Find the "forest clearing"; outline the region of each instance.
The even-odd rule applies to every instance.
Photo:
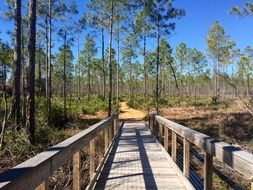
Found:
[[[0,2],[0,185],[0,189],[34,189],[38,190],[59,189],[214,189],[240,189],[253,190],[253,46],[252,29],[250,25],[253,13],[253,1],[239,1],[199,0],[193,1],[169,0],[4,0]]]

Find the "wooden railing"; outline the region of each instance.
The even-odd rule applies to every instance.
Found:
[[[190,168],[190,153],[191,145],[194,145],[201,149],[204,156],[204,180],[203,185],[205,190],[209,190],[212,189],[213,183],[213,170],[214,172],[213,160],[214,156],[218,161],[228,165],[232,169],[238,172],[251,182],[251,190],[253,190],[253,155],[247,152],[242,150],[223,142],[221,142],[209,136],[191,129],[183,126],[160,116],[153,113],[149,115],[149,125],[154,134],[160,139],[164,138],[163,140],[164,148],[168,151],[169,144],[168,135],[169,129],[171,132],[171,155],[172,159],[176,162],[177,152],[177,139],[179,135],[183,140],[183,174],[189,178]]]
[[[101,161],[108,150],[109,146],[117,132],[119,128],[118,113],[108,118],[103,120],[100,122],[54,146],[30,159],[12,168],[4,173],[0,174],[0,189],[21,190],[28,190],[32,189],[41,190],[48,190],[48,178],[53,175],[54,172],[72,158],[73,160],[73,190],[81,190],[81,155],[80,150],[89,144],[89,153],[90,166],[89,171],[90,181],[94,176],[96,168],[95,157],[95,151],[99,151],[99,161]],[[96,148],[95,138],[100,140],[98,141],[104,141],[104,147]]]

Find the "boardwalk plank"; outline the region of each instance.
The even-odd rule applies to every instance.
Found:
[[[144,123],[143,122],[125,123],[119,136],[118,136],[101,173],[98,179],[97,178],[95,189],[118,189],[122,190],[127,189],[175,189],[179,190],[182,189],[188,189],[182,181],[182,176],[179,177],[180,173],[176,172],[169,160],[165,157],[164,153],[159,146]]]

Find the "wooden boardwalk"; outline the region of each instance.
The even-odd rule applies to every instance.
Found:
[[[115,142],[104,165],[104,167],[96,182],[95,189],[121,189],[119,190],[128,189],[126,190],[133,189],[172,189],[193,189],[192,186],[175,164],[169,156],[156,141],[147,127],[144,122],[125,122],[121,130],[115,140]]]

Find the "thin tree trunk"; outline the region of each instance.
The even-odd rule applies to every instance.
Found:
[[[111,0],[111,5],[110,22],[109,39],[109,57],[108,55],[109,61],[108,59],[109,63],[109,92],[108,109],[108,117],[111,116],[112,108],[112,42],[113,26],[113,22],[114,6],[114,0]]]
[[[4,77],[3,88],[3,92],[4,108],[4,115],[2,125],[2,129],[0,137],[0,151],[3,148],[4,144],[4,138],[7,122],[7,115],[8,117],[7,110],[8,112],[7,107],[7,102],[6,87],[6,76],[7,78],[6,71],[6,63],[3,63],[4,67]]]
[[[21,68],[21,48],[22,44],[21,35],[22,35],[21,30],[21,0],[15,0],[15,44],[14,59],[13,86],[13,91],[12,106],[11,113],[13,116],[16,123],[16,124],[20,124],[20,88]]]
[[[90,100],[91,90],[91,80],[90,67],[90,63],[91,65],[90,60],[88,60],[88,102]]]
[[[147,98],[147,72],[146,57],[146,32],[145,30],[144,38],[143,51],[144,65],[144,97],[146,101]]]
[[[80,100],[80,94],[81,82],[81,78],[80,80],[81,76],[80,61],[79,63],[80,59],[80,36],[79,35],[81,34],[78,34],[78,64],[77,62],[78,66],[77,64],[78,70],[78,100]]]
[[[175,81],[177,92],[177,96],[179,96],[179,87],[176,75],[175,71],[170,61],[169,64],[173,75],[173,77]]]
[[[246,69],[247,75],[247,80],[246,78],[247,82],[247,97],[251,96],[250,95],[250,75],[249,71],[250,65],[249,67],[249,62],[246,64],[248,64],[247,67],[247,71]]]
[[[42,80],[41,75],[42,77],[41,66],[41,51],[42,51],[39,45],[39,50],[37,51],[38,55],[38,85],[39,93],[38,93],[40,97],[42,94]]]
[[[130,99],[133,99],[133,95],[134,97],[133,92],[133,69],[132,60],[130,57]]]
[[[160,52],[160,22],[158,18],[157,36],[157,51],[156,66],[156,111],[158,115],[159,113],[159,63],[160,65],[159,61],[160,57],[159,59],[160,54],[159,56]]]
[[[103,27],[101,32],[102,36],[102,62],[103,76],[103,96],[105,99],[106,95],[105,89],[106,87],[106,81],[105,66],[105,60],[104,45],[104,30]]]
[[[65,30],[64,39],[64,55],[63,70],[63,90],[64,106],[64,117],[66,120],[66,53],[67,37],[67,33]]]
[[[22,88],[23,100],[22,113],[23,111],[22,115],[23,117],[22,121],[22,125],[25,126],[26,120],[26,108],[27,110],[26,105],[26,84],[27,74],[26,70],[25,55],[25,50],[24,43],[25,45],[24,38],[24,34],[23,29],[24,31],[24,24],[22,27],[22,51],[21,49],[22,53],[21,59],[22,63],[21,65],[22,73]]]
[[[49,16],[48,39],[48,56],[47,54],[48,60],[48,68],[47,72],[48,80],[48,87],[47,85],[48,90],[47,105],[47,119],[50,124],[51,121],[51,103],[52,93],[51,86],[52,81],[51,76],[52,71],[51,56],[51,48],[52,36],[51,38],[52,32],[52,15],[51,17],[52,9],[52,4],[51,0],[48,1],[49,7]]]
[[[45,52],[46,56],[46,95],[45,93],[46,97],[47,106],[48,108],[49,91],[49,62],[48,58],[49,52],[48,54],[49,50],[49,40],[48,33],[49,35],[48,28],[49,28],[48,25],[49,25],[48,22],[48,18],[46,18],[45,21],[45,40],[46,54]]]
[[[180,93],[182,99],[184,96],[184,90],[183,77],[183,62],[180,63],[181,79],[180,77],[181,85],[181,95]]]
[[[28,47],[29,57],[29,68],[28,87],[27,99],[28,101],[26,126],[29,131],[29,137],[30,143],[34,144],[35,142],[34,136],[35,128],[35,61],[36,45],[35,47],[36,41],[36,0],[30,0],[29,3],[29,43]]]
[[[120,31],[118,28],[118,38],[117,42],[118,50],[118,54],[117,69],[117,96],[116,101],[117,111],[119,108],[119,69],[120,55]]]

